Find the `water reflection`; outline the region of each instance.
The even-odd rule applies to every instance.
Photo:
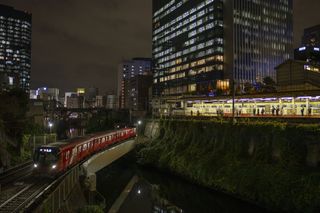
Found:
[[[190,213],[210,213],[214,212],[223,213],[233,213],[242,212],[255,213],[257,212],[262,213],[267,211],[261,208],[228,195],[198,186],[175,176],[157,171],[152,169],[138,168],[133,161],[120,160],[98,173],[98,190],[106,199],[107,212],[116,203],[121,204],[116,208],[119,213],[159,213],[157,212],[179,213],[183,212]]]
[[[151,213],[149,212],[158,213],[168,212],[173,213],[180,213],[184,211],[180,208],[179,208],[173,204],[169,201],[160,196],[160,187],[157,185],[153,185],[148,182],[143,178],[139,178],[136,176],[134,176],[131,181],[136,181],[130,191],[124,202],[118,212],[121,213],[135,212],[140,213]]]

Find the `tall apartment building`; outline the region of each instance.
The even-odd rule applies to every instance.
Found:
[[[0,90],[7,90],[12,88],[17,87],[21,88],[27,92],[29,92],[30,86],[31,58],[31,40],[32,22],[32,18],[31,14],[23,11],[19,11],[10,6],[0,5]]]
[[[122,109],[132,109],[134,108],[133,103],[135,103],[136,102],[132,100],[134,100],[138,101],[138,98],[133,96],[139,93],[139,89],[136,83],[133,83],[133,81],[141,83],[146,81],[141,81],[141,77],[139,81],[138,81],[136,77],[144,75],[144,76],[148,75],[152,75],[152,69],[151,71],[152,66],[151,59],[147,58],[135,58],[131,60],[124,61],[119,65],[118,78],[118,86],[119,108]],[[140,93],[144,93],[141,90]],[[151,81],[152,83],[152,78]]]
[[[253,83],[262,81],[265,76],[275,77],[275,67],[282,62],[290,58],[290,54],[292,50],[293,34],[292,12],[293,8],[292,0],[153,0],[153,59],[155,64],[154,75],[154,85],[153,92],[155,96],[194,95],[211,95],[216,89],[227,90],[233,78],[237,84],[243,84],[247,82]]]

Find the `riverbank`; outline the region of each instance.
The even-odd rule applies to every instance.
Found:
[[[218,212],[231,212],[238,213],[242,212],[253,213],[255,212],[266,213],[264,209],[222,193],[199,186],[174,175],[151,168],[140,166],[135,163],[135,153],[133,152],[118,160],[109,166],[98,172],[97,177],[97,187],[99,191],[106,199],[106,212],[115,212],[112,210],[117,210],[117,212],[144,213],[167,211],[177,212],[196,213],[209,213],[213,211]]]
[[[302,212],[320,212],[320,172],[318,172],[319,159],[319,143],[320,129],[318,125],[288,125],[284,123],[241,123],[234,125],[220,121],[162,121],[158,122],[159,135],[148,142],[139,152],[140,164],[152,166],[176,174],[201,185],[237,196],[275,211]]]

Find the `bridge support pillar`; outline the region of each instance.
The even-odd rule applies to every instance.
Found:
[[[96,175],[95,173],[91,173],[87,175],[86,180],[86,184],[88,188],[88,190],[92,192],[95,191],[96,191]]]

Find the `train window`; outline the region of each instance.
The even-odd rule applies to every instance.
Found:
[[[84,144],[83,146],[83,150],[86,150],[87,148],[87,144]]]
[[[57,155],[56,151],[49,152],[45,151],[42,151],[45,149],[38,149],[35,153],[34,158],[35,162],[46,163],[46,162],[48,163],[52,163],[57,161],[58,159],[58,153]]]

